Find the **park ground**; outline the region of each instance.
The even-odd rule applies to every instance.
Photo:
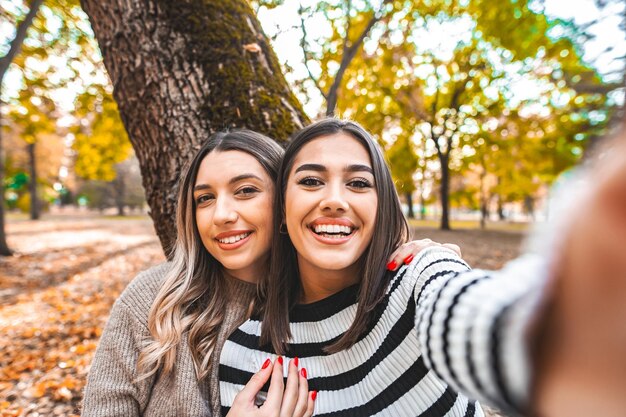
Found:
[[[48,216],[38,222],[10,216],[7,223],[8,240],[17,255],[0,259],[0,416],[70,416],[79,414],[82,395],[90,363],[113,302],[137,272],[163,261],[164,257],[150,219],[144,216],[120,218],[73,212]],[[472,266],[491,269],[499,267],[518,254],[525,229],[519,225],[493,224],[486,230],[478,230],[475,223],[452,223],[458,230],[438,231],[434,222],[412,222],[414,238],[429,238],[436,241],[456,243],[461,247],[464,257]]]

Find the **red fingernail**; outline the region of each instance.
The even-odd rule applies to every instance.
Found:
[[[295,357],[293,360],[295,366],[298,367],[299,361],[298,357]]]
[[[404,259],[404,264],[409,264],[414,258],[414,257],[412,254],[408,256]]]
[[[269,358],[263,363],[263,364],[261,369],[265,369],[270,365],[271,361]]]
[[[283,366],[283,360],[282,356],[279,356],[277,360],[281,366],[282,364]]]
[[[395,270],[397,266],[397,263],[394,261],[392,261],[387,264],[387,269],[391,271]]]
[[[311,398],[313,401],[316,400],[317,395],[317,391],[312,391],[311,394]]]
[[[302,368],[300,372],[303,377],[306,378],[307,378],[307,373],[306,368]]]

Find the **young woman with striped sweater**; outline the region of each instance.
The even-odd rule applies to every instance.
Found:
[[[311,389],[317,392],[315,416],[482,416],[480,405],[460,394],[459,390],[509,410],[523,410],[527,402],[528,380],[524,336],[531,312],[538,298],[532,290],[542,285],[545,266],[538,260],[524,257],[497,274],[471,270],[453,251],[440,247],[426,249],[396,272],[387,272],[385,262],[390,252],[409,236],[391,177],[379,148],[367,132],[354,122],[328,119],[313,124],[299,132],[288,146],[278,176],[270,273],[261,286],[267,302],[262,313],[248,320],[229,336],[222,351],[219,370],[222,413],[238,402],[237,393],[267,358],[276,354],[298,359]]]

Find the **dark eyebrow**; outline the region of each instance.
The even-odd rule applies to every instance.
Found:
[[[307,171],[307,170],[311,171],[322,172],[326,171],[326,167],[322,165],[318,164],[303,164],[296,169],[294,173],[297,173],[301,171]]]
[[[374,175],[372,168],[366,165],[356,164],[354,165],[349,165],[346,169],[347,172],[359,172],[364,171]]]
[[[193,190],[194,192],[197,191],[206,189],[210,189],[211,187],[207,184],[198,184],[196,185],[195,185]]]
[[[307,170],[319,172],[323,172],[327,170],[324,165],[316,164],[303,164],[296,169],[294,173],[298,173],[298,172]],[[347,172],[360,172],[364,171],[369,173],[373,175],[373,172],[372,168],[366,165],[356,164],[348,165],[345,170]]]
[[[263,181],[260,177],[254,174],[250,173],[246,173],[239,175],[232,178],[229,182],[229,184],[233,184],[243,180],[250,179],[255,179],[259,181]]]
[[[245,173],[240,175],[236,176],[229,180],[229,184],[233,184],[238,182],[242,180],[251,179],[255,179],[260,181],[264,181],[259,177],[251,173]],[[198,184],[196,185],[195,185],[193,190],[194,192],[200,190],[211,189],[212,187],[210,185],[206,184]]]

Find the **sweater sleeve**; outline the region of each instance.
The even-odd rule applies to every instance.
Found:
[[[135,383],[137,375],[136,367],[142,341],[149,336],[148,329],[142,321],[134,315],[132,310],[122,299],[118,299],[113,308],[108,322],[103,332],[89,373],[87,385],[84,394],[82,416],[93,417],[118,416],[140,416],[148,403],[150,391],[154,376]]]
[[[454,389],[470,397],[495,406],[506,412],[515,414],[524,412],[528,401],[530,370],[526,334],[539,304],[548,268],[540,256],[524,255],[497,272],[472,270],[451,251],[444,248],[432,248],[423,251],[420,257],[410,265],[406,273],[412,277],[414,299],[416,303],[415,323],[419,342],[426,365]]]

